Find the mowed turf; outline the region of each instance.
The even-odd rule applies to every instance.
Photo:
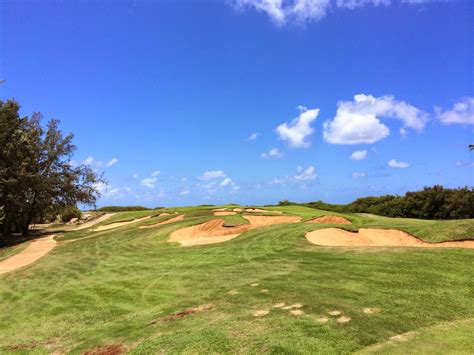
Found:
[[[439,343],[429,353],[445,353],[450,349],[471,354],[474,350],[473,328],[474,308],[474,249],[359,248],[355,249],[322,247],[310,244],[304,237],[305,232],[326,226],[299,224],[272,226],[249,231],[230,241],[220,244],[184,248],[165,241],[173,230],[202,222],[215,217],[193,212],[204,209],[169,210],[189,213],[190,217],[176,223],[148,229],[138,229],[144,222],[95,233],[86,230],[66,233],[63,239],[76,239],[59,246],[34,265],[0,277],[0,353],[49,353],[54,351],[79,353],[102,346],[115,345],[137,354],[163,352],[260,352],[321,353],[410,351],[410,345],[421,351],[435,340]],[[432,232],[425,240],[442,240],[453,233],[460,239],[474,236],[456,231],[456,221],[443,222],[410,220],[398,221],[365,215],[344,215],[356,223],[348,228],[365,226],[417,228],[422,234]],[[279,210],[309,218],[332,213],[290,206]],[[278,303],[301,304],[302,315],[292,315],[289,310],[272,307]],[[352,319],[343,325],[337,322],[338,316],[328,315],[335,310]],[[406,341],[390,340],[393,336],[414,332]],[[269,310],[267,315],[256,317],[254,312]],[[377,312],[365,313],[363,308],[376,308]],[[131,216],[116,214],[116,221]],[[463,221],[471,231],[473,221]],[[323,317],[328,317],[327,323],[320,323]]]

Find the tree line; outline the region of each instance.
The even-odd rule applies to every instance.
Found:
[[[342,213],[368,213],[390,217],[399,217],[429,219],[453,219],[474,218],[474,188],[465,187],[452,189],[446,188],[440,185],[436,185],[431,187],[426,187],[419,191],[409,192],[402,196],[396,195],[371,196],[358,199],[348,204],[330,204],[322,201],[318,201],[300,204],[308,207]],[[287,200],[279,201],[279,205],[286,205],[297,204]]]
[[[87,165],[71,165],[71,159],[76,148],[72,142],[73,134],[64,135],[59,128],[60,121],[53,119],[42,126],[42,115],[34,112],[31,117],[19,115],[20,106],[15,100],[0,101],[0,242],[14,233],[27,234],[32,223],[43,219],[48,215],[55,214],[65,210],[71,211],[78,204],[93,205],[99,195],[97,185],[103,182],[102,178]]]

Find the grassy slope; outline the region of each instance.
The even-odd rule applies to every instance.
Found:
[[[62,245],[30,267],[0,277],[0,352],[4,353],[20,344],[22,348],[47,353],[53,350],[73,350],[79,352],[99,345],[121,343],[134,347],[136,353],[164,351],[212,352],[241,351],[300,352],[349,352],[364,349],[368,346],[386,341],[393,335],[474,317],[472,250],[443,250],[405,249],[349,250],[319,247],[308,243],[303,237],[305,231],[316,228],[305,224],[276,226],[250,231],[227,243],[188,248],[165,242],[170,232],[175,229],[207,220],[211,217],[193,217],[177,223],[144,230],[134,225],[98,233],[93,237]],[[256,309],[269,309],[276,302],[302,303],[305,316],[296,317],[283,310],[272,310],[268,316],[256,319],[252,314]],[[214,309],[176,320],[149,324],[154,320],[201,304],[212,304]],[[353,318],[349,324],[341,325],[332,320],[323,326],[316,319],[334,308]],[[320,211],[290,209],[286,211],[308,217],[319,215]],[[360,310],[365,307],[381,307],[381,313],[366,315]],[[462,347],[474,351],[474,339],[468,338]],[[89,231],[70,232],[78,238],[91,236]],[[374,220],[369,216],[354,216],[357,221]],[[239,294],[233,296],[226,294],[230,290],[238,290]],[[253,283],[259,283],[259,287],[249,287]]]
[[[0,251],[0,261],[4,260],[20,252],[25,249],[29,244],[29,242],[23,242],[23,243],[16,245],[8,247],[1,248]]]

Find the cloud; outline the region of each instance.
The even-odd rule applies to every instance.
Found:
[[[294,176],[294,179],[298,181],[302,181],[313,180],[317,178],[317,173],[315,172],[315,168],[312,166],[307,167],[309,168],[304,169],[303,167],[299,166],[298,165],[297,170],[298,174]]]
[[[139,178],[139,175],[136,173],[135,172],[132,176],[132,178],[137,179]]]
[[[118,161],[118,159],[117,158],[113,158],[108,162],[106,163],[106,167],[111,167],[117,163]]]
[[[299,116],[295,118],[289,123],[285,123],[281,124],[276,128],[276,132],[282,140],[287,141],[290,147],[299,148],[307,147],[311,144],[306,139],[312,134],[314,130],[311,126],[311,124],[317,117],[319,113],[320,109],[312,109],[308,110],[305,106],[299,106],[300,112]]]
[[[248,141],[252,141],[256,140],[259,136],[261,134],[257,133],[252,133],[247,139]]]
[[[263,158],[266,159],[271,158],[278,159],[282,157],[283,155],[278,149],[274,147],[275,148],[271,148],[269,152],[265,152],[260,155],[262,159]]]
[[[161,173],[161,172],[157,170],[157,171],[152,172],[151,176],[154,177],[158,177]]]
[[[191,192],[188,190],[184,190],[180,192],[180,195],[183,196],[187,195]]]
[[[154,187],[157,180],[157,177],[149,177],[151,178],[146,178],[142,180],[141,181],[141,185],[147,187],[152,188]]]
[[[361,178],[366,176],[366,173],[364,172],[353,172],[352,174],[352,178],[355,179]]]
[[[280,185],[284,184],[288,182],[288,179],[286,178],[274,178],[271,182],[271,184],[280,184]]]
[[[274,23],[280,26],[290,22],[303,23],[307,23],[320,20],[326,16],[330,10],[337,9],[347,9],[352,10],[360,7],[369,5],[378,6],[382,5],[387,6],[391,4],[393,0],[230,0],[237,9],[241,9],[252,8],[259,12],[263,13],[269,16]],[[403,3],[410,4],[418,4],[427,3],[434,0],[399,0]]]
[[[215,170],[211,171],[206,171],[198,178],[205,181],[214,179],[219,178],[225,178],[226,176],[226,175],[223,171],[219,170]]]
[[[445,111],[438,107],[435,108],[435,113],[439,121],[447,125],[453,124],[457,124],[474,125],[474,97],[466,97],[459,102],[454,104],[451,110]]]
[[[87,165],[92,165],[95,161],[95,160],[92,156],[88,156],[82,163],[82,164]]]
[[[228,178],[226,178],[220,183],[220,187],[221,186],[223,187],[228,185],[232,183],[232,179],[227,177]]]
[[[359,94],[354,96],[354,101],[342,101],[338,103],[336,115],[332,120],[326,121],[323,125],[324,130],[323,135],[325,141],[332,144],[369,144],[374,143],[387,137],[390,133],[389,128],[380,121],[380,117],[394,118],[402,121],[403,128],[419,131],[423,130],[427,122],[427,114],[421,110],[403,101],[398,101],[392,96],[388,95],[377,98],[371,95]]]
[[[359,151],[355,151],[351,154],[350,159],[353,160],[357,161],[362,160],[366,158],[368,153],[367,154],[367,150],[361,150]]]
[[[388,162],[388,166],[392,168],[407,168],[411,165],[409,163],[405,162],[400,162],[394,159],[393,159]]]

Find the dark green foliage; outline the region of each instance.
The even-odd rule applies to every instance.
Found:
[[[97,196],[97,184],[103,182],[90,167],[82,165],[73,167],[70,163],[70,159],[76,147],[72,143],[72,133],[64,137],[59,128],[59,120],[50,120],[44,129],[41,125],[42,114],[35,113],[30,117],[19,117],[19,104],[11,99],[5,102],[0,101],[0,231],[2,238],[10,235],[12,231],[27,234],[29,226],[32,222],[66,206],[72,206],[78,203],[89,205],[95,203]]]
[[[64,206],[66,207],[62,208],[59,214],[61,221],[65,223],[70,221],[71,219],[76,218],[80,218],[81,216],[81,211],[75,206]]]
[[[140,206],[103,206],[105,207],[98,208],[97,211],[102,212],[117,212],[134,211],[151,210],[151,209],[146,207]]]
[[[331,211],[341,213],[368,213],[390,217],[402,217],[426,219],[455,219],[474,218],[474,189],[468,187],[453,189],[448,189],[438,185],[431,187],[425,187],[422,191],[408,192],[403,196],[394,195],[372,196],[360,198],[351,203],[344,205],[329,204],[322,201],[310,202],[301,205],[321,210]],[[280,206],[297,205],[295,203],[286,200],[278,202]]]

